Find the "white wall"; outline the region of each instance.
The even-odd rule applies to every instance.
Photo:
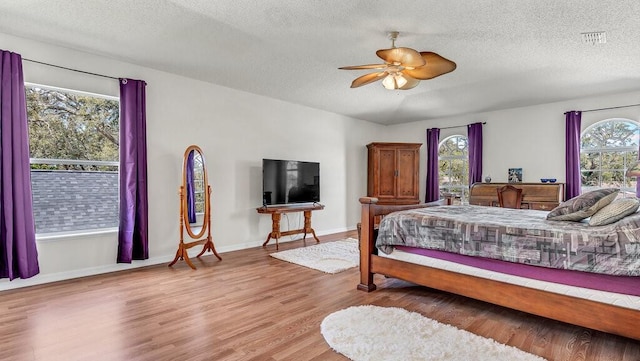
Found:
[[[312,227],[321,235],[355,228],[360,212],[358,198],[366,193],[366,146],[382,126],[331,113],[251,94],[102,57],[0,34],[2,49],[19,53],[25,58],[101,74],[145,80],[147,84],[147,118],[150,260],[136,261],[131,265],[115,264],[118,237],[114,232],[37,240],[41,274],[26,280],[0,280],[0,290],[80,276],[172,261],[178,245],[178,188],[180,184],[183,153],[187,146],[194,144],[201,146],[205,156],[212,190],[212,235],[218,251],[223,252],[261,245],[272,228],[270,216],[256,214],[256,208],[262,204],[261,158],[295,159],[321,162],[321,201],[327,208],[313,213]],[[35,83],[117,96],[119,87],[116,80],[81,74],[24,61],[25,81]],[[301,213],[289,214],[292,229],[301,227]]]
[[[453,129],[441,129],[440,140],[455,134],[467,135],[465,125],[476,122],[487,122],[483,127],[483,175],[490,175],[493,182],[507,182],[508,168],[523,168],[523,182],[539,182],[540,178],[556,178],[558,182],[565,182],[565,112],[571,110],[584,110],[636,104],[640,103],[640,91],[629,93],[610,95],[518,108],[402,124],[388,127],[381,132],[385,136],[379,141],[418,142],[424,143],[421,149],[421,199],[424,199],[426,176],[426,128],[464,125]],[[590,125],[601,120],[613,118],[624,118],[640,121],[640,107],[630,107],[618,109],[583,113],[581,125],[583,130]]]

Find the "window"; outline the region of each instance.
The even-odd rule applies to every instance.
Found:
[[[446,138],[440,142],[438,150],[439,184],[440,192],[445,193],[452,193],[464,203],[468,198],[469,192],[469,187],[468,176],[469,172],[468,153],[468,140],[466,136],[459,135],[455,135]]]
[[[629,178],[625,177],[626,170],[638,161],[638,155],[640,128],[638,122],[628,119],[617,118],[600,121],[584,130],[581,136],[581,148],[580,161],[582,188],[582,192],[605,187],[613,187],[620,188],[624,196],[635,196],[636,178]]]
[[[80,231],[118,227],[118,216],[119,100],[114,97],[85,93],[38,85],[25,84],[27,107],[34,217],[37,234]]]

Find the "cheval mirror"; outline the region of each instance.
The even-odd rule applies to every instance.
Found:
[[[179,215],[180,229],[179,233],[180,237],[178,250],[174,259],[168,266],[172,266],[180,259],[185,261],[193,270],[197,269],[189,258],[188,249],[198,245],[203,245],[203,249],[196,257],[198,258],[210,249],[219,260],[222,259],[216,251],[211,235],[210,204],[211,187],[208,182],[205,160],[202,150],[197,145],[191,145],[185,150],[183,161],[182,183],[179,189],[180,207]],[[189,237],[189,242],[184,242],[184,229]]]

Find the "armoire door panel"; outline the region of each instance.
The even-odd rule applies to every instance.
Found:
[[[396,178],[397,182],[397,198],[413,198],[417,197],[418,184],[417,173],[415,170],[419,165],[417,161],[419,156],[416,150],[412,149],[398,149],[397,155],[398,159],[397,171],[398,175]]]
[[[391,197],[395,197],[396,179],[395,175],[396,163],[396,154],[395,150],[384,149],[380,149],[379,154],[379,187],[378,196],[382,197],[386,196]]]

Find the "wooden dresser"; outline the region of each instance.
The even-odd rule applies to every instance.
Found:
[[[521,208],[525,209],[550,210],[559,205],[564,199],[564,183],[482,183],[478,182],[473,184],[470,189],[469,204],[487,206],[499,206],[497,189],[508,184],[518,188],[522,189],[522,199]]]
[[[419,197],[419,155],[420,143],[371,143],[367,145],[368,153],[368,177],[367,196],[379,198],[378,204],[416,204],[420,202]]]

